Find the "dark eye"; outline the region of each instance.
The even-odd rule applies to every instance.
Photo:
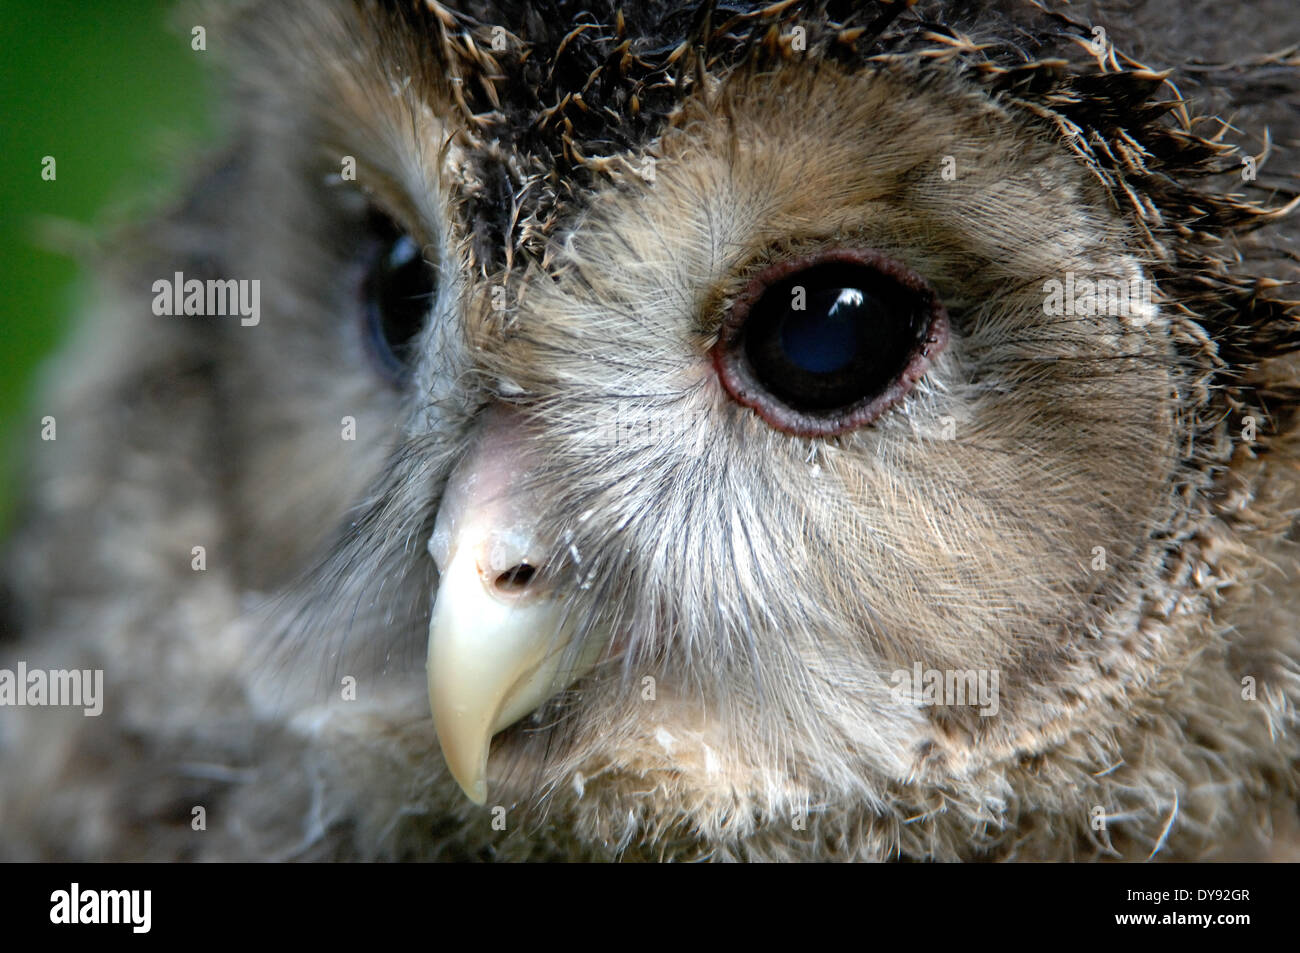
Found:
[[[394,381],[400,381],[408,375],[413,361],[415,340],[423,328],[436,292],[436,275],[434,267],[425,259],[421,245],[409,234],[384,215],[372,211],[368,225],[370,236],[367,243],[368,265],[362,288],[366,342],[382,371]]]
[[[752,280],[733,304],[714,354],[721,381],[734,399],[756,411],[772,427],[799,435],[833,435],[866,425],[907,394],[948,340],[948,314],[923,279],[894,260],[868,250],[836,250],[768,266]]]

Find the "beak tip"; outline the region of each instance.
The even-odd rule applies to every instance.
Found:
[[[444,761],[457,785],[468,798],[476,804],[481,806],[485,804],[487,799],[486,766],[486,747],[481,758],[481,763],[477,768],[465,764],[457,757],[449,756],[444,747]]]
[[[488,732],[477,737],[466,735],[458,726],[459,719],[435,705],[433,709],[435,732],[442,749],[444,762],[456,783],[467,797],[477,805],[485,805],[487,797],[487,785],[486,780],[488,755],[492,734]]]

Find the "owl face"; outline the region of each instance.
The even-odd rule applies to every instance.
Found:
[[[413,25],[343,7],[307,40],[328,68],[286,77],[308,101],[333,105],[327,121],[278,133],[311,143],[317,174],[287,167],[246,253],[280,299],[266,334],[244,338],[252,373],[295,392],[329,390],[315,442],[290,420],[293,444],[269,445],[262,482],[285,470],[319,473],[337,513],[371,493],[370,509],[332,565],[366,564],[334,588],[342,671],[357,671],[363,657],[425,654],[434,722],[412,730],[438,739],[455,780],[476,803],[542,804],[582,819],[590,840],[627,846],[647,828],[743,838],[826,807],[863,809],[895,798],[901,778],[940,784],[985,773],[1046,722],[1108,703],[1107,688],[1071,701],[1090,633],[1131,629],[1163,569],[1158,531],[1174,521],[1182,472],[1179,424],[1195,369],[1180,355],[1171,321],[1145,298],[1123,312],[1049,313],[1044,287],[1069,275],[1133,288],[1151,280],[1139,240],[1060,132],[942,71],[886,62],[868,69],[797,53],[719,71],[680,94],[654,132],[603,157],[581,186],[563,177],[577,163],[530,141],[538,125],[573,123],[544,109],[522,128],[490,118],[477,128],[459,107],[470,86],[508,85],[525,43],[444,58],[431,38],[449,32],[471,47],[468,22],[445,10]],[[917,705],[896,674],[920,669],[996,680],[996,699],[968,705]],[[286,349],[327,345],[331,370],[296,381]],[[319,641],[298,629],[279,643],[290,659],[276,670],[304,670]],[[364,452],[339,444],[334,421],[355,416]],[[269,493],[260,525],[302,517]],[[258,146],[269,157],[305,152],[273,137]],[[354,156],[356,181],[334,173]],[[1099,546],[1109,571],[1090,569]]]
[[[845,77],[831,70],[732,78],[709,109],[726,123],[693,116],[660,142],[655,184],[598,192],[556,256],[556,274],[524,282],[508,333],[476,347],[518,403],[536,459],[541,539],[558,541],[543,559],[564,561],[567,580],[552,583],[581,618],[597,614],[619,648],[618,680],[583,682],[570,717],[577,732],[594,712],[602,733],[583,736],[576,749],[703,802],[730,817],[740,797],[777,797],[790,814],[817,802],[881,796],[865,779],[905,776],[924,763],[944,772],[1012,745],[1032,724],[1026,698],[1068,665],[1072,634],[1111,624],[1158,569],[1150,534],[1171,519],[1180,385],[1184,379],[1166,325],[1153,316],[1045,316],[1043,283],[1069,271],[1126,279],[1143,272],[1112,213],[1073,161],[985,102],[916,91],[891,75]],[[900,703],[893,672],[927,670],[996,673],[1004,706],[996,716]],[[802,328],[848,361],[863,354],[882,374],[850,364],[853,393],[820,407],[816,348],[799,349]],[[862,336],[836,336],[836,301],[859,291],[870,303],[853,312]],[[977,160],[975,131],[1017,144],[1013,159]],[[947,183],[934,162],[947,153],[969,174]],[[1095,545],[1114,555],[1114,574],[1089,572]],[[790,299],[805,280],[813,313],[803,324]],[[655,679],[655,702],[640,699],[644,676]],[[606,582],[606,590],[583,590],[584,573]],[[816,141],[816,158],[791,160]]]
[[[485,806],[519,814],[513,851],[673,856],[964,856],[992,847],[1025,816],[1055,839],[1097,840],[1089,813],[1108,783],[1146,790],[1124,735],[1201,638],[1209,579],[1191,578],[1209,515],[1202,495],[1232,453],[1215,388],[1214,317],[1184,278],[1183,219],[1230,216],[1230,202],[1197,207],[1170,184],[1135,194],[1136,168],[1207,162],[1209,145],[1156,132],[1158,74],[1107,71],[1063,28],[1051,34],[1076,60],[1024,65],[956,30],[811,5],[644,8],[557,25],[503,7],[335,3],[309,11],[274,3],[231,22],[240,106],[231,152],[207,179],[203,251],[173,244],[168,260],[261,281],[261,323],[212,329],[210,349],[221,369],[228,498],[257,545],[240,547],[233,573],[260,608],[238,617],[239,675],[255,712],[306,739],[339,813],[390,854],[451,836],[430,815],[476,830]],[[1152,845],[1165,819],[1158,803],[1132,810],[1134,843]],[[1158,774],[1183,756],[1179,737],[1153,742]],[[1231,693],[1232,674],[1215,670],[1196,693]],[[340,678],[359,692],[340,702]]]

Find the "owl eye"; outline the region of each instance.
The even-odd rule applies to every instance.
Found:
[[[768,266],[748,284],[731,308],[713,357],[724,387],[738,402],[755,410],[771,427],[790,433],[809,436],[838,434],[866,425],[907,394],[947,341],[948,314],[924,280],[897,262],[875,252],[863,250],[836,250]]]
[[[369,225],[370,237],[367,243],[367,269],[362,287],[364,329],[367,345],[383,373],[394,381],[401,381],[408,375],[414,355],[414,342],[423,328],[436,291],[436,274],[433,265],[425,260],[421,245],[407,232],[382,213],[371,211]]]

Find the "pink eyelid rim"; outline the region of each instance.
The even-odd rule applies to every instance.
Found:
[[[737,402],[755,411],[771,428],[796,436],[833,436],[862,428],[880,417],[885,411],[905,397],[930,368],[932,360],[945,348],[949,337],[949,320],[946,310],[925,280],[902,264],[872,249],[839,248],[811,254],[773,264],[760,271],[737,297],[724,320],[721,335],[712,349],[713,363],[725,390]],[[733,347],[751,309],[770,286],[799,271],[818,265],[838,263],[868,266],[930,302],[930,316],[924,342],[894,381],[879,395],[829,414],[815,416],[796,411],[767,393],[755,379],[742,350]]]

